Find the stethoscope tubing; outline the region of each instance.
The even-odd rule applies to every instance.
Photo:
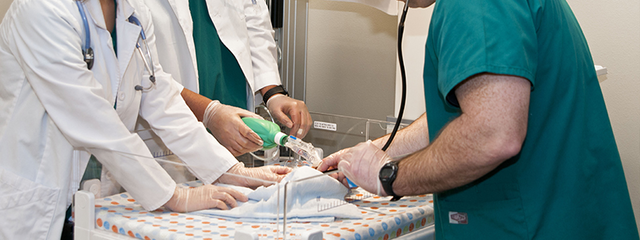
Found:
[[[142,26],[139,20],[134,16],[129,16],[128,21],[137,25],[141,28],[140,34],[136,43],[136,48],[140,55],[143,61],[145,68],[150,75],[149,78],[153,85],[155,85],[155,71],[151,54],[149,47],[146,41],[146,35]],[[84,0],[75,0],[76,4],[78,7],[83,23],[85,31],[85,43],[82,49],[83,53],[84,60],[87,64],[88,69],[91,69],[93,65],[94,59],[93,51],[91,47],[90,29],[89,26],[85,8],[83,3],[80,3]],[[142,40],[142,44],[145,48],[148,54],[148,61],[140,46],[140,40]],[[151,88],[144,89],[141,85],[136,85],[134,90],[147,90]]]
[[[404,31],[404,25],[409,7],[409,0],[406,0],[399,24],[398,25],[398,42],[397,40],[398,57],[401,75],[402,85],[402,93],[401,102],[396,122],[392,131],[384,146],[381,149],[385,152],[392,142],[399,128],[399,126],[402,120],[406,102],[406,75],[404,61],[402,46]]]
[[[83,4],[82,5],[81,0],[76,0],[75,2],[80,10],[80,12],[79,10],[82,19],[85,30],[85,36],[86,36],[84,45],[83,50],[90,48],[90,32],[88,22],[86,15],[86,11]]]

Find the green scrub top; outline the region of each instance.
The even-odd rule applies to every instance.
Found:
[[[193,23],[193,35],[196,52],[197,66],[199,78],[199,94],[214,100],[219,100],[221,103],[245,109],[247,108],[247,85],[246,78],[235,57],[229,50],[220,40],[218,33],[209,15],[207,6],[205,0],[189,0],[189,5]]]
[[[425,97],[430,139],[434,139],[446,123],[461,114],[453,88],[464,80],[476,74],[485,72],[518,76],[528,79],[532,85],[530,100],[528,131],[521,152],[478,180],[461,187],[435,194],[436,239],[635,239],[639,238],[620,158],[591,56],[585,39],[577,21],[565,0],[437,0],[434,10],[427,39],[424,73]]]

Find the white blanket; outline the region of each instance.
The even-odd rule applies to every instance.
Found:
[[[331,222],[337,217],[344,218],[361,218],[361,213],[355,205],[344,201],[344,197],[348,193],[348,189],[332,177],[326,176],[314,169],[307,166],[296,168],[282,180],[280,184],[267,187],[260,187],[254,190],[248,188],[226,185],[222,186],[233,188],[249,196],[249,201],[243,203],[239,202],[239,206],[230,210],[221,210],[215,209],[198,211],[193,213],[216,217],[230,218],[246,222],[283,220],[284,213],[285,186],[287,191],[287,212],[286,217],[288,221]],[[307,177],[322,175],[311,179],[306,179]]]

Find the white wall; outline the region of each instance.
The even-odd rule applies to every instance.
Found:
[[[354,3],[319,0],[310,0],[309,5],[307,65],[306,103],[311,111],[383,120],[389,115],[393,115],[395,79],[396,43],[396,17],[388,15],[369,6]]]
[[[427,8],[411,8],[407,13],[403,38],[403,54],[406,76],[406,85],[407,94],[403,119],[416,120],[425,110],[425,104],[423,78],[423,72],[425,56],[425,47],[429,23],[434,6]],[[396,78],[396,100],[394,116],[397,117],[399,110],[402,93],[401,88],[402,87],[400,69],[398,63]],[[399,10],[398,23],[401,16],[404,4],[400,3],[398,5]]]
[[[637,222],[640,230],[640,0],[613,0],[604,2],[593,0],[567,0],[578,20],[588,41],[595,64],[607,67],[608,74],[600,79],[603,92],[624,168],[628,186]],[[407,41],[404,46],[412,51],[405,53],[407,61],[414,61],[414,65],[407,65],[409,89],[411,89],[407,104],[425,101],[416,88],[422,87],[422,83],[417,83],[415,79],[422,79],[422,66],[416,66],[423,63],[425,52],[412,49],[423,49],[426,37],[426,30],[414,26],[422,24],[425,19],[429,19],[433,6],[421,12],[410,9],[406,26],[413,29],[404,34]],[[406,117],[415,117],[424,111],[424,105],[411,107],[408,105]],[[396,113],[399,105],[400,86],[398,80],[396,95]]]
[[[606,2],[593,0],[567,0],[581,25],[590,47],[594,62],[599,65],[607,67],[608,73],[605,80],[600,83],[603,92],[619,150],[621,155],[629,190],[634,208],[637,223],[640,229],[640,0],[611,0]]]

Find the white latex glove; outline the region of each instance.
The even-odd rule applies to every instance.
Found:
[[[172,197],[164,206],[173,211],[180,212],[188,212],[201,210],[205,209],[216,208],[223,210],[228,210],[229,206],[232,208],[237,206],[237,201],[248,202],[248,197],[238,191],[229,188],[212,185],[205,185],[194,188],[178,187],[177,186]]]
[[[387,196],[379,180],[379,172],[383,165],[392,160],[386,153],[376,146],[370,141],[358,144],[339,156],[340,160],[338,164],[338,167],[345,176],[355,184],[364,189],[372,193],[375,193],[380,196]]]
[[[215,138],[235,156],[239,156],[248,152],[252,152],[261,149],[263,143],[262,139],[241,120],[242,117],[250,117],[263,119],[260,116],[249,111],[232,106],[223,104],[216,100],[213,100],[207,107],[204,113],[203,120],[204,125],[212,132]]]
[[[341,150],[340,150],[324,158],[317,167],[317,171],[324,172],[330,170],[336,169],[340,160],[341,160],[343,154],[347,152],[351,148],[346,148]]]
[[[252,168],[246,168],[243,163],[237,163],[227,171],[228,174],[223,174],[217,181],[221,183],[252,188],[256,188],[260,186],[268,186],[272,184],[272,182],[280,182],[286,175],[292,171],[291,168],[280,166],[267,166]],[[243,176],[244,177],[235,176],[237,175]]]
[[[350,148],[347,148],[340,150],[324,158],[317,167],[316,169],[321,172],[324,172],[336,169],[338,168],[338,164],[342,158],[344,154],[350,150]],[[349,184],[343,173],[340,172],[328,175],[336,179],[344,185],[345,187],[350,188]]]
[[[277,120],[292,130],[288,134],[302,139],[307,134],[312,122],[312,119],[304,102],[297,100],[281,94],[277,94],[268,99],[267,104],[266,102],[267,107]]]

